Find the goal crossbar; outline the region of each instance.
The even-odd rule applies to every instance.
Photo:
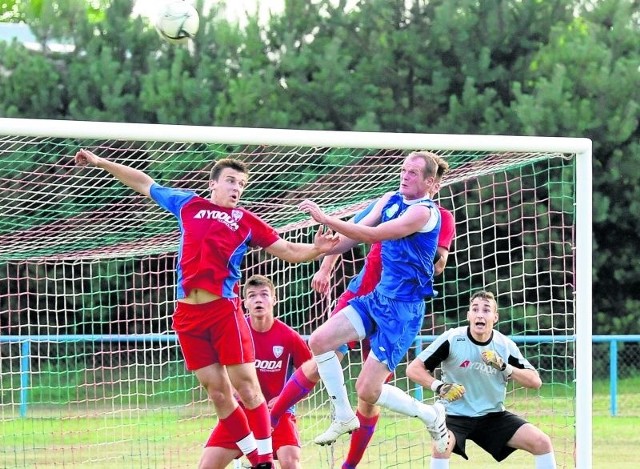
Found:
[[[573,282],[575,318],[575,362],[576,414],[575,419],[576,463],[579,468],[591,468],[592,426],[592,371],[591,367],[592,345],[592,265],[591,261],[592,243],[592,142],[584,138],[484,135],[413,134],[380,132],[354,132],[222,127],[194,127],[190,126],[49,120],[0,118],[0,158],[4,157],[3,151],[10,152],[14,141],[24,142],[31,138],[74,139],[80,141],[178,142],[227,144],[266,147],[321,147],[363,149],[371,148],[404,151],[425,149],[437,150],[441,153],[465,151],[487,153],[482,156],[497,168],[519,166],[519,155],[529,153],[550,157],[575,158],[575,217]],[[364,205],[369,193],[343,206],[334,206],[334,213],[350,214]],[[454,184],[475,177],[473,170],[458,177],[455,167],[445,184]],[[282,225],[281,231],[293,230],[310,224],[295,219]],[[161,249],[169,251],[173,240],[163,238]],[[293,196],[282,205],[291,204]],[[527,161],[536,161],[534,156]],[[25,238],[26,243],[33,241]]]

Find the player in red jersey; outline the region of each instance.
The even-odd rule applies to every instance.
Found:
[[[350,282],[346,290],[338,299],[331,316],[346,307],[350,299],[370,293],[379,282],[382,268],[380,243],[373,243],[371,247],[362,270]],[[271,411],[272,424],[276,422],[285,409],[305,398],[319,380],[316,361],[309,361],[296,371],[285,387]],[[361,426],[352,433],[349,452],[341,469],[355,468],[362,458],[375,429],[380,412],[380,408],[359,399],[357,414]],[[434,261],[434,275],[440,275],[446,266],[451,245],[455,235],[455,222],[452,212],[438,205],[441,217],[441,224],[436,257]],[[329,255],[324,258],[318,271],[312,279],[311,287],[322,294],[329,294],[331,273],[339,255]],[[352,220],[357,222],[365,216],[375,204],[374,202]],[[335,351],[340,360],[349,351],[346,344]],[[367,358],[369,348],[367,339],[362,341],[363,361]],[[442,174],[437,174],[436,184],[433,190],[434,194],[438,192],[442,179]]]
[[[269,279],[260,275],[254,275],[247,280],[244,287],[244,305],[249,315],[249,323],[254,343],[258,379],[265,398],[268,402],[278,396],[293,370],[311,358],[311,353],[303,338],[296,332],[280,320],[274,318],[273,310],[276,300],[275,287]],[[273,449],[282,469],[300,469],[300,442],[293,409],[287,409],[273,430]],[[212,458],[216,463],[211,469],[222,469],[241,455],[232,437],[224,426],[217,425],[206,445],[212,450]]]
[[[253,346],[248,325],[242,314],[237,288],[243,256],[252,247],[260,247],[275,256],[290,262],[301,262],[313,259],[333,248],[339,240],[336,235],[319,229],[313,244],[293,243],[280,238],[276,231],[254,214],[237,206],[248,181],[248,168],[240,160],[228,159],[219,160],[211,170],[209,185],[211,194],[208,200],[192,192],[167,188],[158,184],[144,172],[104,159],[85,149],[80,149],[75,156],[76,165],[90,165],[105,170],[128,187],[150,198],[178,219],[181,234],[177,262],[177,305],[173,318],[173,327],[177,334],[187,367],[194,372],[211,399],[221,424],[227,428],[238,447],[248,458],[255,468],[271,468],[273,459],[269,412],[257,379]],[[213,466],[207,447],[200,459],[200,468]],[[239,407],[231,387],[236,389],[244,408]]]

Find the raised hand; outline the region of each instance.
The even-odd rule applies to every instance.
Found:
[[[482,352],[482,358],[484,363],[501,372],[505,379],[509,380],[513,372],[513,366],[505,362],[503,358],[499,354],[492,350],[486,350]]]
[[[337,245],[340,239],[338,234],[327,228],[321,225],[316,233],[314,240],[314,245],[323,253],[327,252]]]
[[[327,219],[326,215],[315,202],[307,199],[302,202],[298,205],[299,210],[303,212],[308,213],[316,222],[324,224]]]
[[[74,157],[76,165],[81,166],[86,166],[90,165],[95,167],[100,159],[100,158],[92,152],[88,150],[84,149],[80,149],[75,155]]]

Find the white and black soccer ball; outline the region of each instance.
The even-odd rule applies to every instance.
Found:
[[[172,44],[184,44],[190,39],[194,39],[199,27],[199,15],[196,9],[190,3],[180,0],[172,0],[161,4],[157,13],[155,24],[156,29],[162,38]]]

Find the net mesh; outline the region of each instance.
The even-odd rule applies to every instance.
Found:
[[[348,218],[383,192],[397,189],[399,167],[407,150],[271,146],[7,136],[0,138],[0,345],[2,373],[0,380],[0,466],[27,467],[55,464],[63,467],[110,466],[119,461],[130,467],[192,467],[215,421],[215,413],[192,375],[185,371],[179,348],[170,326],[175,300],[175,260],[178,236],[176,219],[98,169],[75,168],[72,155],[82,147],[144,171],[166,186],[192,189],[206,197],[209,172],[216,159],[236,155],[249,164],[252,173],[242,204],[278,229],[284,239],[310,242],[317,227],[295,208],[305,198],[313,199],[329,212]],[[406,359],[411,360],[435,334],[464,323],[470,294],[481,287],[496,292],[500,308],[499,329],[517,340],[524,354],[539,370],[545,384],[540,392],[510,387],[506,406],[539,426],[552,437],[559,467],[573,467],[574,383],[574,303],[575,157],[562,153],[433,151],[445,157],[451,168],[436,199],[454,214],[457,232],[445,273],[435,281],[440,296],[429,302],[421,338]],[[306,336],[325,320],[350,278],[361,269],[368,248],[360,246],[344,254],[335,269],[330,296],[314,294],[309,285],[318,263],[291,265],[259,251],[250,252],[244,263],[244,277],[257,273],[269,276],[278,287],[277,316]],[[425,467],[430,456],[430,439],[419,422],[385,411],[361,467]],[[329,405],[321,385],[298,408],[303,467],[336,467],[346,453],[347,438],[328,448],[316,448],[311,440],[328,426]],[[343,363],[348,386],[355,406],[355,381],[360,369],[360,353],[354,349]],[[423,400],[432,400],[432,393],[407,382],[402,363],[395,375],[395,384]],[[529,453],[518,452],[509,458],[512,464],[530,465]],[[471,447],[472,462],[491,461]]]

